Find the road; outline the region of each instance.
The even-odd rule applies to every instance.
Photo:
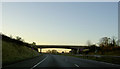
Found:
[[[24,67],[21,69],[25,68],[23,69],[36,69],[42,67],[120,67],[120,65],[113,64],[102,62],[90,60],[78,58],[69,56],[55,55],[49,54],[45,54],[45,55],[38,57],[36,57],[36,58],[24,61],[23,61],[13,64],[3,67],[4,69],[6,67],[11,68],[11,67],[15,68],[19,67],[17,68]]]

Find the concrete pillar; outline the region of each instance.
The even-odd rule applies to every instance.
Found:
[[[38,52],[41,53],[42,53],[42,48],[38,48]]]
[[[74,49],[71,49],[71,53],[74,54]]]
[[[81,49],[77,48],[77,54],[79,54],[80,50]]]
[[[42,48],[40,48],[40,53],[42,53]]]

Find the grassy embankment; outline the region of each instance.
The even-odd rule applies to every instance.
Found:
[[[83,55],[83,56],[78,56],[74,54],[59,54],[59,55],[64,55],[64,56],[72,56],[72,57],[78,57],[78,58],[82,58],[82,59],[96,60],[96,61],[108,62],[108,63],[119,64],[120,65],[120,57],[112,57],[108,55],[108,56],[105,56],[103,55],[104,57],[86,56],[86,55]],[[113,52],[112,53],[110,52],[109,54],[112,55]],[[95,54],[92,54],[92,55],[95,55]],[[118,51],[117,51],[118,52]],[[120,51],[119,52],[120,52]],[[111,53],[111,54],[110,53]]]
[[[10,42],[5,40],[2,40],[2,62],[3,66],[6,65],[17,62],[28,59],[35,57],[40,56],[40,54],[38,52],[33,49],[26,46],[21,45],[14,42]]]
[[[74,57],[79,57],[80,58],[93,60],[105,62],[116,64],[119,64],[120,66],[120,57],[108,57],[110,56],[106,57],[108,56],[104,57],[100,57],[88,56],[76,56]]]
[[[108,55],[115,56],[120,56],[120,48],[119,46],[119,50],[115,50],[111,51],[113,50],[107,52],[106,50],[104,53],[105,54],[101,54],[101,52],[96,52],[98,53],[92,52],[88,53],[88,55],[107,55],[110,56]]]

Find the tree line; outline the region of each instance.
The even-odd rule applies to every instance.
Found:
[[[104,52],[109,52],[120,51],[120,45],[119,47],[120,42],[119,38],[118,40],[114,35],[112,38],[106,37],[104,37],[100,39],[98,44],[99,46],[94,45],[96,44],[92,44],[90,40],[87,41],[88,47],[86,48],[90,50],[85,52],[83,52],[87,54],[91,52],[97,53],[98,52],[102,54],[106,53]]]

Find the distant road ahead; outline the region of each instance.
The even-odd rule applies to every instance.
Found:
[[[78,58],[69,56],[55,55],[49,54],[47,54],[40,57],[37,57],[33,59],[28,60],[20,62],[10,65],[6,66],[7,67],[23,67],[27,69],[35,69],[41,67],[120,67],[120,65],[113,64],[102,62],[90,60]]]

